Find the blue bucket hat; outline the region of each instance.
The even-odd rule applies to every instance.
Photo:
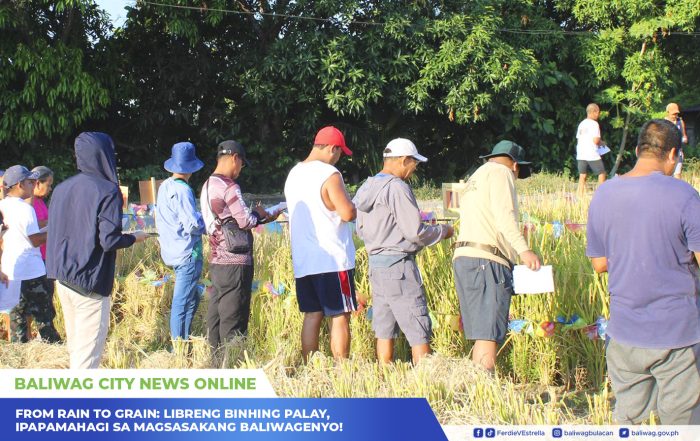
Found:
[[[195,155],[195,146],[189,142],[181,142],[173,145],[172,149],[171,158],[165,161],[164,168],[171,173],[179,173],[186,174],[193,173],[201,169],[205,164]]]
[[[39,174],[30,172],[27,168],[21,165],[14,165],[6,170],[3,176],[3,187],[10,188],[19,183],[27,179],[37,180]]]

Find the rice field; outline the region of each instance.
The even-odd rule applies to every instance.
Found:
[[[279,396],[301,397],[427,397],[441,424],[611,424],[611,396],[605,374],[604,342],[596,337],[596,321],[608,316],[607,278],[594,273],[584,251],[586,214],[591,195],[576,198],[574,180],[558,175],[540,174],[519,183],[522,225],[534,250],[555,269],[555,294],[514,296],[510,312],[513,326],[499,356],[496,376],[489,376],[469,362],[470,345],[463,341],[448,242],[425,250],[417,257],[425,282],[434,330],[432,345],[434,354],[414,368],[410,363],[410,347],[401,339],[396,346],[396,364],[384,366],[375,363],[374,338],[371,328],[371,294],[367,277],[367,255],[361,243],[357,243],[356,287],[362,310],[353,313],[351,359],[336,363],[329,355],[327,332],[322,333],[321,352],[314,355],[306,366],[301,362],[299,337],[302,321],[296,302],[288,234],[284,227],[282,233],[256,232],[255,253],[255,283],[249,335],[231,342],[214,355],[206,343],[207,269],[202,279],[204,297],[194,321],[191,341],[172,345],[168,325],[173,282],[162,278],[173,272],[160,261],[157,241],[151,240],[119,253],[109,337],[102,368],[264,368]],[[51,345],[36,341],[23,345],[0,341],[0,368],[67,368],[69,358],[63,345]],[[700,182],[699,167],[693,163],[684,177],[698,189]],[[63,319],[57,297],[57,328],[63,333]]]

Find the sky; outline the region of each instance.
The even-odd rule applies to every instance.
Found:
[[[96,3],[109,14],[112,22],[115,27],[118,27],[122,25],[126,18],[127,11],[124,9],[127,5],[132,6],[135,4],[135,0],[96,0]]]

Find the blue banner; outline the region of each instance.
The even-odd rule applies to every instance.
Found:
[[[46,440],[56,441],[65,440],[77,441],[146,440],[153,441],[250,439],[255,440],[386,440],[402,439],[446,440],[445,436],[433,412],[425,399],[224,399],[181,398],[175,399],[133,398],[100,398],[78,399],[40,398],[2,398],[0,402],[0,437],[13,441]]]

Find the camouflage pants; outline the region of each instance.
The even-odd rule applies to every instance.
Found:
[[[29,341],[30,331],[27,318],[32,315],[42,339],[50,343],[56,343],[61,342],[61,338],[53,324],[53,320],[56,314],[53,302],[54,287],[52,282],[49,282],[45,275],[41,277],[29,280],[25,280],[21,282],[21,293],[19,303],[10,313],[12,342],[18,342],[25,343]]]

